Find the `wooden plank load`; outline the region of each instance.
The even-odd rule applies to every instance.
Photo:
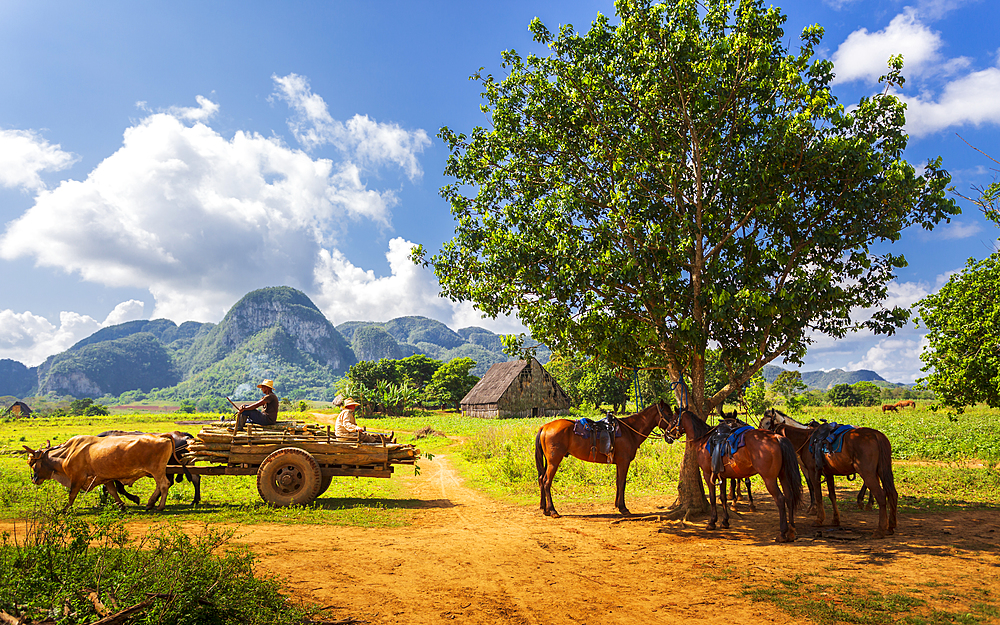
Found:
[[[260,465],[268,455],[279,449],[293,447],[309,452],[321,466],[387,467],[393,464],[413,464],[420,458],[420,451],[414,445],[393,443],[360,443],[357,437],[339,438],[332,434],[330,427],[296,421],[278,423],[272,426],[263,426],[248,424],[245,431],[237,433],[231,431],[232,422],[213,423],[204,427],[197,436],[197,440],[188,446],[190,461],[242,465]]]

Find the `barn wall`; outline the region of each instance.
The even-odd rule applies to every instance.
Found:
[[[537,416],[550,417],[568,413],[569,399],[556,385],[553,379],[536,360],[532,359],[530,363],[512,383],[498,401],[498,413],[501,418],[519,418]]]

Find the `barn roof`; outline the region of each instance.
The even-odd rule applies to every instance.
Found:
[[[516,360],[494,364],[461,401],[461,405],[496,403],[519,375],[530,362],[526,360]]]

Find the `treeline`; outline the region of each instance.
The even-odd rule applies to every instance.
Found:
[[[444,363],[422,354],[417,354],[400,359],[383,358],[376,361],[361,361],[350,367],[344,379],[336,385],[339,395],[352,397],[362,404],[361,413],[382,413],[388,415],[403,415],[418,407],[441,407],[446,406],[458,409],[461,400],[480,379],[470,372],[477,364],[472,358],[457,358]]]

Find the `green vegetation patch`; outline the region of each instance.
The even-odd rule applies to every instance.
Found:
[[[255,572],[255,558],[249,550],[229,545],[234,533],[215,530],[206,525],[198,535],[190,536],[175,526],[162,525],[137,538],[129,535],[122,518],[109,511],[89,523],[77,517],[62,515],[44,515],[26,526],[26,532],[16,537],[9,533],[0,534],[0,608],[9,614],[35,620],[51,618],[63,625],[92,622],[100,618],[98,603],[112,613],[136,606],[142,607],[128,621],[134,623],[177,624],[181,623],[260,624],[299,623],[317,611],[292,604],[282,593],[280,581]]]
[[[953,623],[971,624],[993,622],[998,613],[997,606],[981,599],[983,589],[973,589],[969,597],[952,595],[948,599],[950,603],[957,603],[952,610],[941,610],[922,597],[917,596],[920,591],[882,592],[873,588],[874,584],[853,579],[823,583],[810,576],[801,575],[793,578],[782,579],[763,587],[744,585],[741,595],[755,602],[771,603],[797,619],[808,619],[819,625],[830,625],[842,623],[854,623],[868,625],[903,623],[915,625]]]

